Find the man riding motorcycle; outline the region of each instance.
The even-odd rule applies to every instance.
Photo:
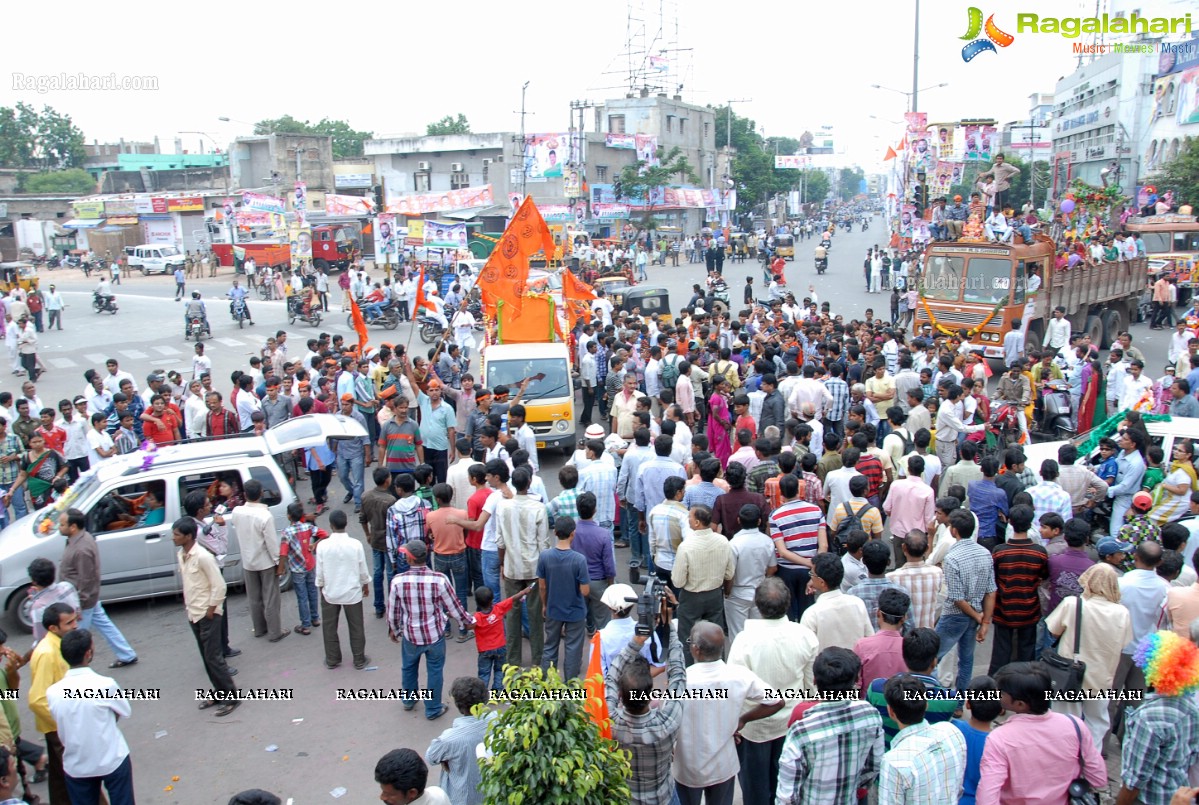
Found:
[[[1021,435],[1025,441],[1028,437],[1028,426],[1025,410],[1032,398],[1032,392],[1029,380],[1023,373],[1025,365],[1023,359],[1019,359],[1011,365],[1008,373],[999,382],[993,405],[1009,405],[1014,408],[1019,426]]]
[[[205,333],[212,334],[207,316],[205,303],[201,300],[201,293],[198,291],[193,291],[191,295],[191,299],[187,304],[185,308],[185,331],[186,333],[192,318],[200,318],[203,323],[203,330]]]
[[[94,292],[98,296],[104,301],[106,302],[115,298],[112,293],[110,282],[106,275],[101,275],[101,278]]]
[[[245,316],[252,326],[254,323],[251,314],[245,301],[247,294],[246,290],[239,286],[239,281],[235,276],[232,287],[225,295],[231,300],[230,307],[231,316],[236,317],[235,309],[239,299],[242,304]]]
[[[374,288],[364,297],[362,310],[366,320],[370,321],[382,315],[384,299],[384,294],[379,283],[375,283]]]
[[[818,266],[821,265],[827,267],[827,258],[828,250],[822,241],[822,243],[814,249],[815,261]]]

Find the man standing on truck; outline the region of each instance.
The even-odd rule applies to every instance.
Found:
[[[1007,193],[1014,178],[1020,174],[1020,169],[1005,162],[1004,153],[997,153],[992,166],[978,177],[979,182],[990,176],[994,181],[993,210],[1004,210],[1007,205]]]

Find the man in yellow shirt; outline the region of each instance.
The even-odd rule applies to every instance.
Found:
[[[31,656],[31,681],[29,693],[29,708],[34,715],[37,729],[44,735],[48,756],[50,805],[70,805],[63,767],[63,756],[64,748],[57,734],[57,724],[50,711],[47,696],[47,689],[66,676],[69,666],[62,656],[60,648],[62,635],[76,629],[78,624],[78,613],[69,605],[59,602],[47,606],[42,616],[42,623],[47,633],[38,643]]]

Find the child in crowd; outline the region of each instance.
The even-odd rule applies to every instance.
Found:
[[[478,656],[478,675],[492,691],[498,692],[503,690],[503,668],[506,652],[506,638],[504,618],[514,605],[535,588],[532,584],[514,595],[497,603],[493,603],[494,595],[490,587],[482,586],[476,588],[474,595],[476,604],[475,625],[475,637]]]
[[[320,626],[318,593],[315,583],[315,542],[328,537],[328,533],[307,521],[302,503],[295,501],[288,506],[287,513],[289,524],[281,534],[279,558],[280,566],[286,562],[290,571],[296,596],[300,622],[295,631],[302,635],[310,635],[312,627]]]
[[[981,775],[980,764],[988,736],[992,729],[994,720],[1002,713],[1002,706],[997,695],[998,689],[993,679],[988,676],[980,676],[971,680],[967,688],[973,695],[963,704],[968,717],[955,719],[951,723],[962,732],[966,742],[967,756],[963,785],[962,801],[973,803]],[[994,699],[986,698],[994,695]]]

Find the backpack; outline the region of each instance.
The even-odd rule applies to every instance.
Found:
[[[855,513],[847,501],[843,505],[844,516],[840,523],[836,532],[832,537],[832,544],[830,544],[830,552],[835,550],[838,555],[844,555],[846,551],[843,536],[847,537],[849,532],[853,530],[866,530],[863,524],[863,517],[874,508],[871,504],[867,503]]]
[[[718,374],[723,375],[728,381],[733,389],[737,389],[741,386],[737,364],[731,360],[729,361],[720,361],[713,365],[713,371]],[[723,368],[720,367],[723,362]]]
[[[914,443],[907,428],[896,428],[891,430],[891,433],[900,437],[903,445],[903,451],[901,455],[906,456],[914,452]]]
[[[678,365],[680,360],[678,354],[664,356],[662,360],[660,374],[662,388],[669,389],[673,393],[680,375]],[[674,358],[673,362],[670,358]]]

